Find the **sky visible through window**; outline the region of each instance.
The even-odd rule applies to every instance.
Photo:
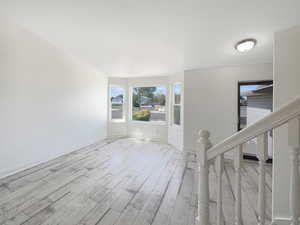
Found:
[[[246,92],[254,90],[260,87],[262,85],[241,85],[240,88],[240,93],[242,94]]]
[[[120,95],[123,95],[124,91],[124,89],[120,87],[112,87],[111,90],[111,97],[116,97]]]
[[[177,94],[181,94],[181,84],[178,84],[174,85],[174,93]]]
[[[118,96],[119,95],[123,94],[124,91],[123,88],[119,87],[112,87],[111,90],[111,96],[114,97]],[[166,88],[161,86],[157,86],[156,88],[156,92],[155,90],[154,94],[162,94],[166,95],[167,93],[167,92]]]
[[[162,94],[166,95],[167,93],[167,89],[166,88],[161,86],[157,86],[156,88],[156,92],[155,90],[154,94]]]
[[[166,95],[167,95],[167,91],[166,87],[162,86],[153,86],[154,89],[155,87],[155,91],[152,93],[155,95],[159,94]],[[133,92],[136,93],[137,93],[137,92],[139,88],[144,88],[142,87],[135,87],[134,89],[133,87]],[[148,88],[152,88],[152,86],[150,87],[146,87]]]

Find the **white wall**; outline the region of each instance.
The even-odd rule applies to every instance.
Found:
[[[185,71],[184,78],[184,89],[185,97],[184,120],[185,124],[184,129],[184,147],[186,151],[194,151],[197,138],[197,133],[199,129],[208,129],[211,133],[211,139],[214,144],[233,134],[237,131],[237,118],[238,120],[237,105],[238,81],[271,80],[273,79],[272,68],[272,63],[268,64],[264,64],[224,67],[211,68],[198,70]]]
[[[0,100],[0,173],[1,177],[13,172],[53,158],[98,141],[106,137],[107,99],[107,77],[87,65],[81,63],[32,33],[9,21],[1,16],[0,21]]]
[[[300,94],[300,66],[299,62],[300,56],[300,47],[299,43],[300,39],[300,26],[291,29],[275,33],[274,52],[274,110],[275,110],[295,97],[295,96]],[[276,130],[275,135],[273,174],[275,174],[273,184],[273,194],[274,198],[273,207],[273,214],[276,220],[281,220],[286,221],[290,217],[288,197],[289,190],[290,158],[290,150],[287,143],[287,128],[285,126]]]
[[[183,150],[183,137],[184,117],[184,73],[182,72],[183,73],[178,73],[169,76],[170,93],[169,104],[169,118],[168,137],[168,142],[180,150]],[[181,105],[181,124],[179,125],[173,124],[172,118],[173,116],[173,104],[174,102],[173,87],[175,83],[180,83],[182,84]]]

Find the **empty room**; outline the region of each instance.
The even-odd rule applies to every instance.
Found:
[[[300,225],[300,0],[249,1],[179,0],[136,1],[132,0],[59,0],[0,0],[0,225],[259,225]]]

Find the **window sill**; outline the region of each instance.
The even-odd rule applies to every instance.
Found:
[[[108,122],[113,123],[125,123],[127,122],[123,119],[113,119],[115,120],[111,120]]]
[[[151,125],[163,126],[167,126],[167,122],[165,121],[144,121],[130,120],[130,123],[134,124],[138,124]]]

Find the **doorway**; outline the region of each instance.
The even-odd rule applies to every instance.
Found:
[[[273,111],[273,81],[268,80],[266,81],[246,81],[238,82],[238,131],[239,131],[263,118],[267,115]],[[244,158],[257,160],[257,142],[256,138],[244,144]],[[273,160],[272,159],[273,149],[273,133],[269,131],[268,138],[268,153],[269,161]]]

